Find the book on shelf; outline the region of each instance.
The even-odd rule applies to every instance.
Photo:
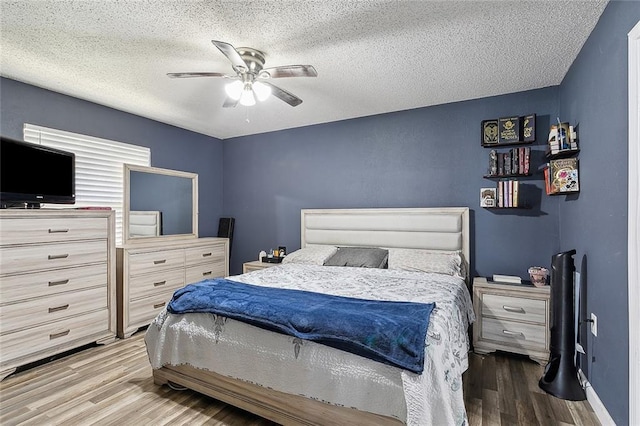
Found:
[[[511,165],[511,151],[505,153],[503,153],[504,159],[504,175],[508,175],[512,174]]]
[[[523,117],[523,140],[526,142],[534,142],[536,138],[535,132],[536,122],[536,114],[530,114]]]
[[[567,158],[565,159],[555,159],[549,161],[548,176],[551,194],[579,192],[578,158]]]
[[[552,194],[550,180],[548,162],[547,165],[544,169],[545,193],[546,192],[547,195],[551,195]]]
[[[496,207],[496,188],[494,187],[492,188],[481,188],[480,193],[480,207]]]
[[[520,198],[519,180],[510,179],[512,180],[501,180],[497,183],[496,188],[481,188],[481,197],[482,199],[482,194],[485,189],[493,189],[495,192],[495,207],[501,207],[505,208],[512,207],[520,207],[521,203]]]
[[[520,284],[522,283],[522,279],[518,276],[504,275],[497,274],[493,274],[492,278],[494,282],[502,282],[509,283]]]
[[[514,176],[530,174],[530,161],[531,147],[517,147],[511,149],[506,152],[497,152],[493,149],[489,156],[489,165],[487,175],[487,177]]]

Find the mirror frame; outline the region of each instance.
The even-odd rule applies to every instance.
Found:
[[[130,164],[124,164],[124,174],[123,225],[123,244],[129,244],[146,243],[159,240],[184,239],[198,238],[198,175],[194,173],[154,167],[141,166]],[[130,222],[129,218],[130,212],[130,172],[140,172],[186,178],[191,179],[192,183],[192,232],[189,234],[176,234],[155,236],[143,237],[130,237]]]

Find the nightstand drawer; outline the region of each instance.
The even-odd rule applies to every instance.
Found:
[[[243,273],[246,273],[264,269],[280,265],[283,263],[273,263],[258,261],[251,261],[249,262],[245,262],[243,265]]]
[[[544,349],[546,342],[546,330],[544,325],[537,325],[508,321],[503,321],[498,319],[488,318],[483,318],[482,325],[482,338],[499,342],[515,346],[521,346],[538,347]]]
[[[515,297],[490,294],[484,294],[482,298],[482,315],[499,318],[512,319],[522,321],[534,322],[544,324],[546,319],[546,300],[532,299],[524,297]]]
[[[474,352],[484,354],[499,350],[527,355],[539,363],[543,365],[547,362],[549,354],[550,329],[549,324],[550,296],[550,286],[539,287],[520,285],[513,285],[489,282],[485,278],[475,277],[473,284],[473,297],[476,320],[472,327]]]

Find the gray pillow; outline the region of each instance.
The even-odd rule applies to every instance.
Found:
[[[388,250],[379,248],[359,247],[339,247],[335,253],[324,262],[324,266],[345,266],[354,267],[377,268],[387,268]]]

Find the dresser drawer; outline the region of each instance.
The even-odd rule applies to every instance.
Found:
[[[0,277],[0,305],[26,299],[30,299],[57,294],[64,292],[71,292],[101,286],[106,288],[108,283],[108,276],[107,263],[79,267],[25,274]]]
[[[213,244],[211,245],[189,248],[185,250],[186,267],[203,263],[220,263],[224,265],[225,256],[224,249],[224,245],[220,244]]]
[[[159,251],[139,253],[129,255],[129,274],[132,276],[166,270],[174,268],[184,268],[184,250],[165,250],[163,251]]]
[[[9,332],[59,320],[68,317],[107,308],[107,289],[105,284],[104,288],[96,288],[70,293],[64,293],[40,299],[34,299],[24,302],[0,306],[0,333],[4,334]]]
[[[159,273],[149,274],[132,277],[129,283],[129,299],[132,300],[144,297],[149,297],[169,291],[173,291],[184,286],[184,269],[176,269],[174,270],[166,271]]]
[[[197,282],[201,281],[205,279],[210,279],[222,277],[225,275],[225,267],[224,263],[214,263],[210,264],[205,264],[188,267],[186,271],[186,283],[188,284]]]
[[[134,300],[129,305],[129,325],[133,326],[148,325],[166,306],[170,301],[173,295],[173,291],[165,291],[150,297]]]
[[[108,255],[107,239],[102,240],[45,244],[34,246],[25,246],[5,247],[0,250],[0,273],[4,275],[51,269],[72,267],[92,263],[106,263]]]
[[[87,218],[75,217],[73,218],[11,218],[3,219],[0,223],[0,244],[4,245],[19,244],[45,243],[104,238],[108,233],[108,221],[104,218]]]
[[[536,325],[512,321],[508,321],[484,317],[482,321],[482,338],[495,341],[514,346],[521,346],[538,347],[544,349],[546,345],[546,330],[544,325]]]
[[[519,320],[544,324],[546,320],[546,301],[544,300],[521,297],[504,296],[493,294],[484,294],[482,298],[482,315],[499,318]]]
[[[11,333],[0,334],[0,346],[2,350],[0,354],[0,364],[4,366],[7,363],[26,356],[37,357],[37,353],[61,345],[66,345],[83,338],[87,344],[108,334],[108,325],[109,313],[106,308],[89,314],[71,317],[58,321]]]

